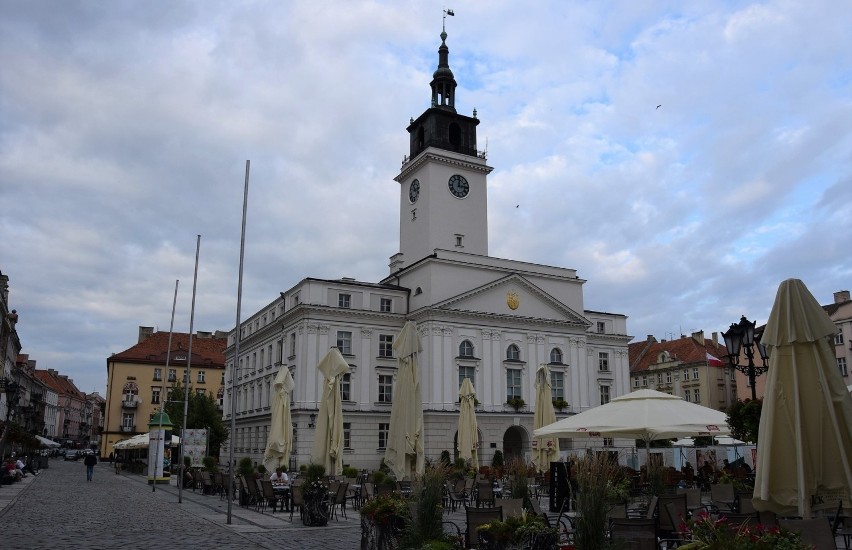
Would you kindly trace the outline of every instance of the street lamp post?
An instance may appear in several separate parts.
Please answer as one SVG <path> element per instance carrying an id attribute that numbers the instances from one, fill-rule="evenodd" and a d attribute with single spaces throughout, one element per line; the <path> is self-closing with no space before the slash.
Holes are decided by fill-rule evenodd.
<path id="1" fill-rule="evenodd" d="M 727 358 L 731 366 L 747 375 L 751 388 L 752 400 L 756 400 L 756 391 L 755 382 L 757 377 L 765 373 L 768 369 L 766 362 L 768 357 L 765 345 L 755 340 L 755 330 L 756 322 L 750 321 L 743 315 L 739 323 L 731 324 L 729 330 L 722 333 L 728 353 Z M 744 349 L 748 364 L 741 365 L 739 361 L 741 349 Z M 762 366 L 755 365 L 755 346 L 762 362 Z"/>

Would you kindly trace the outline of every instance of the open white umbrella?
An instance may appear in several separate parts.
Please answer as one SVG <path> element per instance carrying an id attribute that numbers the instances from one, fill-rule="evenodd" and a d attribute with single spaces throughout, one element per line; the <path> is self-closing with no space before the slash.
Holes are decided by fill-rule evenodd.
<path id="1" fill-rule="evenodd" d="M 458 424 L 457 443 L 458 457 L 467 461 L 471 461 L 474 465 L 478 465 L 477 447 L 478 447 L 478 429 L 475 411 L 475 390 L 469 378 L 464 378 L 459 392 L 460 404 L 460 411 Z"/>
<path id="2" fill-rule="evenodd" d="M 130 438 L 116 442 L 113 446 L 114 449 L 119 450 L 140 449 L 149 447 L 149 433 L 141 433 L 143 434 L 138 434 Z M 180 437 L 176 435 L 172 435 L 172 445 L 176 445 L 180 444 Z"/>
<path id="3" fill-rule="evenodd" d="M 410 479 L 413 473 L 420 475 L 425 470 L 423 439 L 423 416 L 418 363 L 418 355 L 422 349 L 416 325 L 413 321 L 407 321 L 393 344 L 393 350 L 397 354 L 399 365 L 396 380 L 393 387 L 391 415 L 388 439 L 384 460 L 399 480 Z"/>
<path id="4" fill-rule="evenodd" d="M 292 446 L 293 434 L 290 410 L 290 396 L 295 384 L 289 369 L 284 365 L 275 378 L 272 389 L 272 402 L 270 432 L 264 455 L 263 462 L 267 471 L 273 471 L 280 467 L 287 468 Z"/>
<path id="5" fill-rule="evenodd" d="M 316 367 L 324 375 L 323 389 L 316 426 L 312 457 L 312 463 L 325 465 L 327 475 L 342 475 L 343 427 L 342 400 L 340 389 L 340 383 L 343 375 L 350 372 L 349 365 L 336 347 L 330 349 Z"/>
<path id="6" fill-rule="evenodd" d="M 694 437 L 684 437 L 679 439 L 672 443 L 672 446 L 677 447 L 693 447 L 695 443 Z"/>
<path id="7" fill-rule="evenodd" d="M 836 507 L 839 499 L 848 504 L 852 499 L 852 399 L 837 368 L 834 347 L 828 340 L 837 330 L 830 318 L 800 280 L 790 279 L 781 283 L 761 341 L 768 347 L 770 358 L 758 435 L 758 448 L 753 502 L 756 509 L 783 515 L 797 515 L 808 519 L 814 509 Z"/>
<path id="8" fill-rule="evenodd" d="M 650 441 L 681 437 L 691 435 L 729 434 L 725 413 L 685 401 L 679 397 L 652 390 L 638 390 L 613 399 L 608 403 L 561 420 L 533 432 L 536 437 L 551 435 L 567 437 L 584 436 L 641 439 L 645 441 L 646 453 L 650 455 Z"/>
<path id="9" fill-rule="evenodd" d="M 35 435 L 36 438 L 40 443 L 42 447 L 60 447 L 61 445 L 60 444 L 56 442 L 38 435 Z"/>
<path id="10" fill-rule="evenodd" d="M 536 390 L 536 400 L 534 418 L 534 430 L 557 422 L 552 400 L 552 389 L 549 369 L 546 364 L 541 364 L 537 370 L 535 386 Z M 549 469 L 549 463 L 559 457 L 559 449 L 558 438 L 552 435 L 544 437 L 534 437 L 532 444 L 532 460 L 539 472 Z"/>

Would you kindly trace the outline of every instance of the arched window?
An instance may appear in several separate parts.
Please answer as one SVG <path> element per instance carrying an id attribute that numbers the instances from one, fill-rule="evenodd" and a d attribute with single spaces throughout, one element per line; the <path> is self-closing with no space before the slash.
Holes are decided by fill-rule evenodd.
<path id="1" fill-rule="evenodd" d="M 506 356 L 507 360 L 514 361 L 520 361 L 520 350 L 518 346 L 514 344 L 510 344 L 507 349 Z"/>
<path id="2" fill-rule="evenodd" d="M 550 363 L 555 364 L 563 364 L 563 356 L 562 351 L 558 348 L 553 348 L 550 353 Z"/>
<path id="3" fill-rule="evenodd" d="M 463 340 L 459 347 L 459 357 L 465 357 L 469 358 L 474 356 L 474 351 L 473 344 L 468 340 Z"/>

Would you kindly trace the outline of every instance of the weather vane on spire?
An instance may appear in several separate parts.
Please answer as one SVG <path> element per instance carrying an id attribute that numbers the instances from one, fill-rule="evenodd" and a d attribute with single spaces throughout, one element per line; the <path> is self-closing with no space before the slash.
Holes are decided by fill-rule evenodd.
<path id="1" fill-rule="evenodd" d="M 454 11 L 451 9 L 444 9 L 443 11 L 442 28 L 442 32 L 446 33 L 445 32 L 445 25 L 446 17 L 449 16 L 454 16 Z"/>

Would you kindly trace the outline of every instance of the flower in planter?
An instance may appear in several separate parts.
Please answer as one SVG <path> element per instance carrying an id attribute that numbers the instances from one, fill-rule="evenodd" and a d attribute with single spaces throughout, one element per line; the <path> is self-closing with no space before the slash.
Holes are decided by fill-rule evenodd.
<path id="1" fill-rule="evenodd" d="M 507 400 L 507 405 L 512 406 L 515 410 L 519 410 L 525 405 L 525 401 L 522 398 L 518 397 L 513 397 Z"/>
<path id="2" fill-rule="evenodd" d="M 724 518 L 713 520 L 705 511 L 681 525 L 680 530 L 690 534 L 692 542 L 680 547 L 681 549 L 698 550 L 732 549 L 737 550 L 757 550 L 767 548 L 772 548 L 788 550 L 804 550 L 812 547 L 802 542 L 799 534 L 776 526 L 749 526 L 745 524 L 740 525 L 730 522 Z"/>

